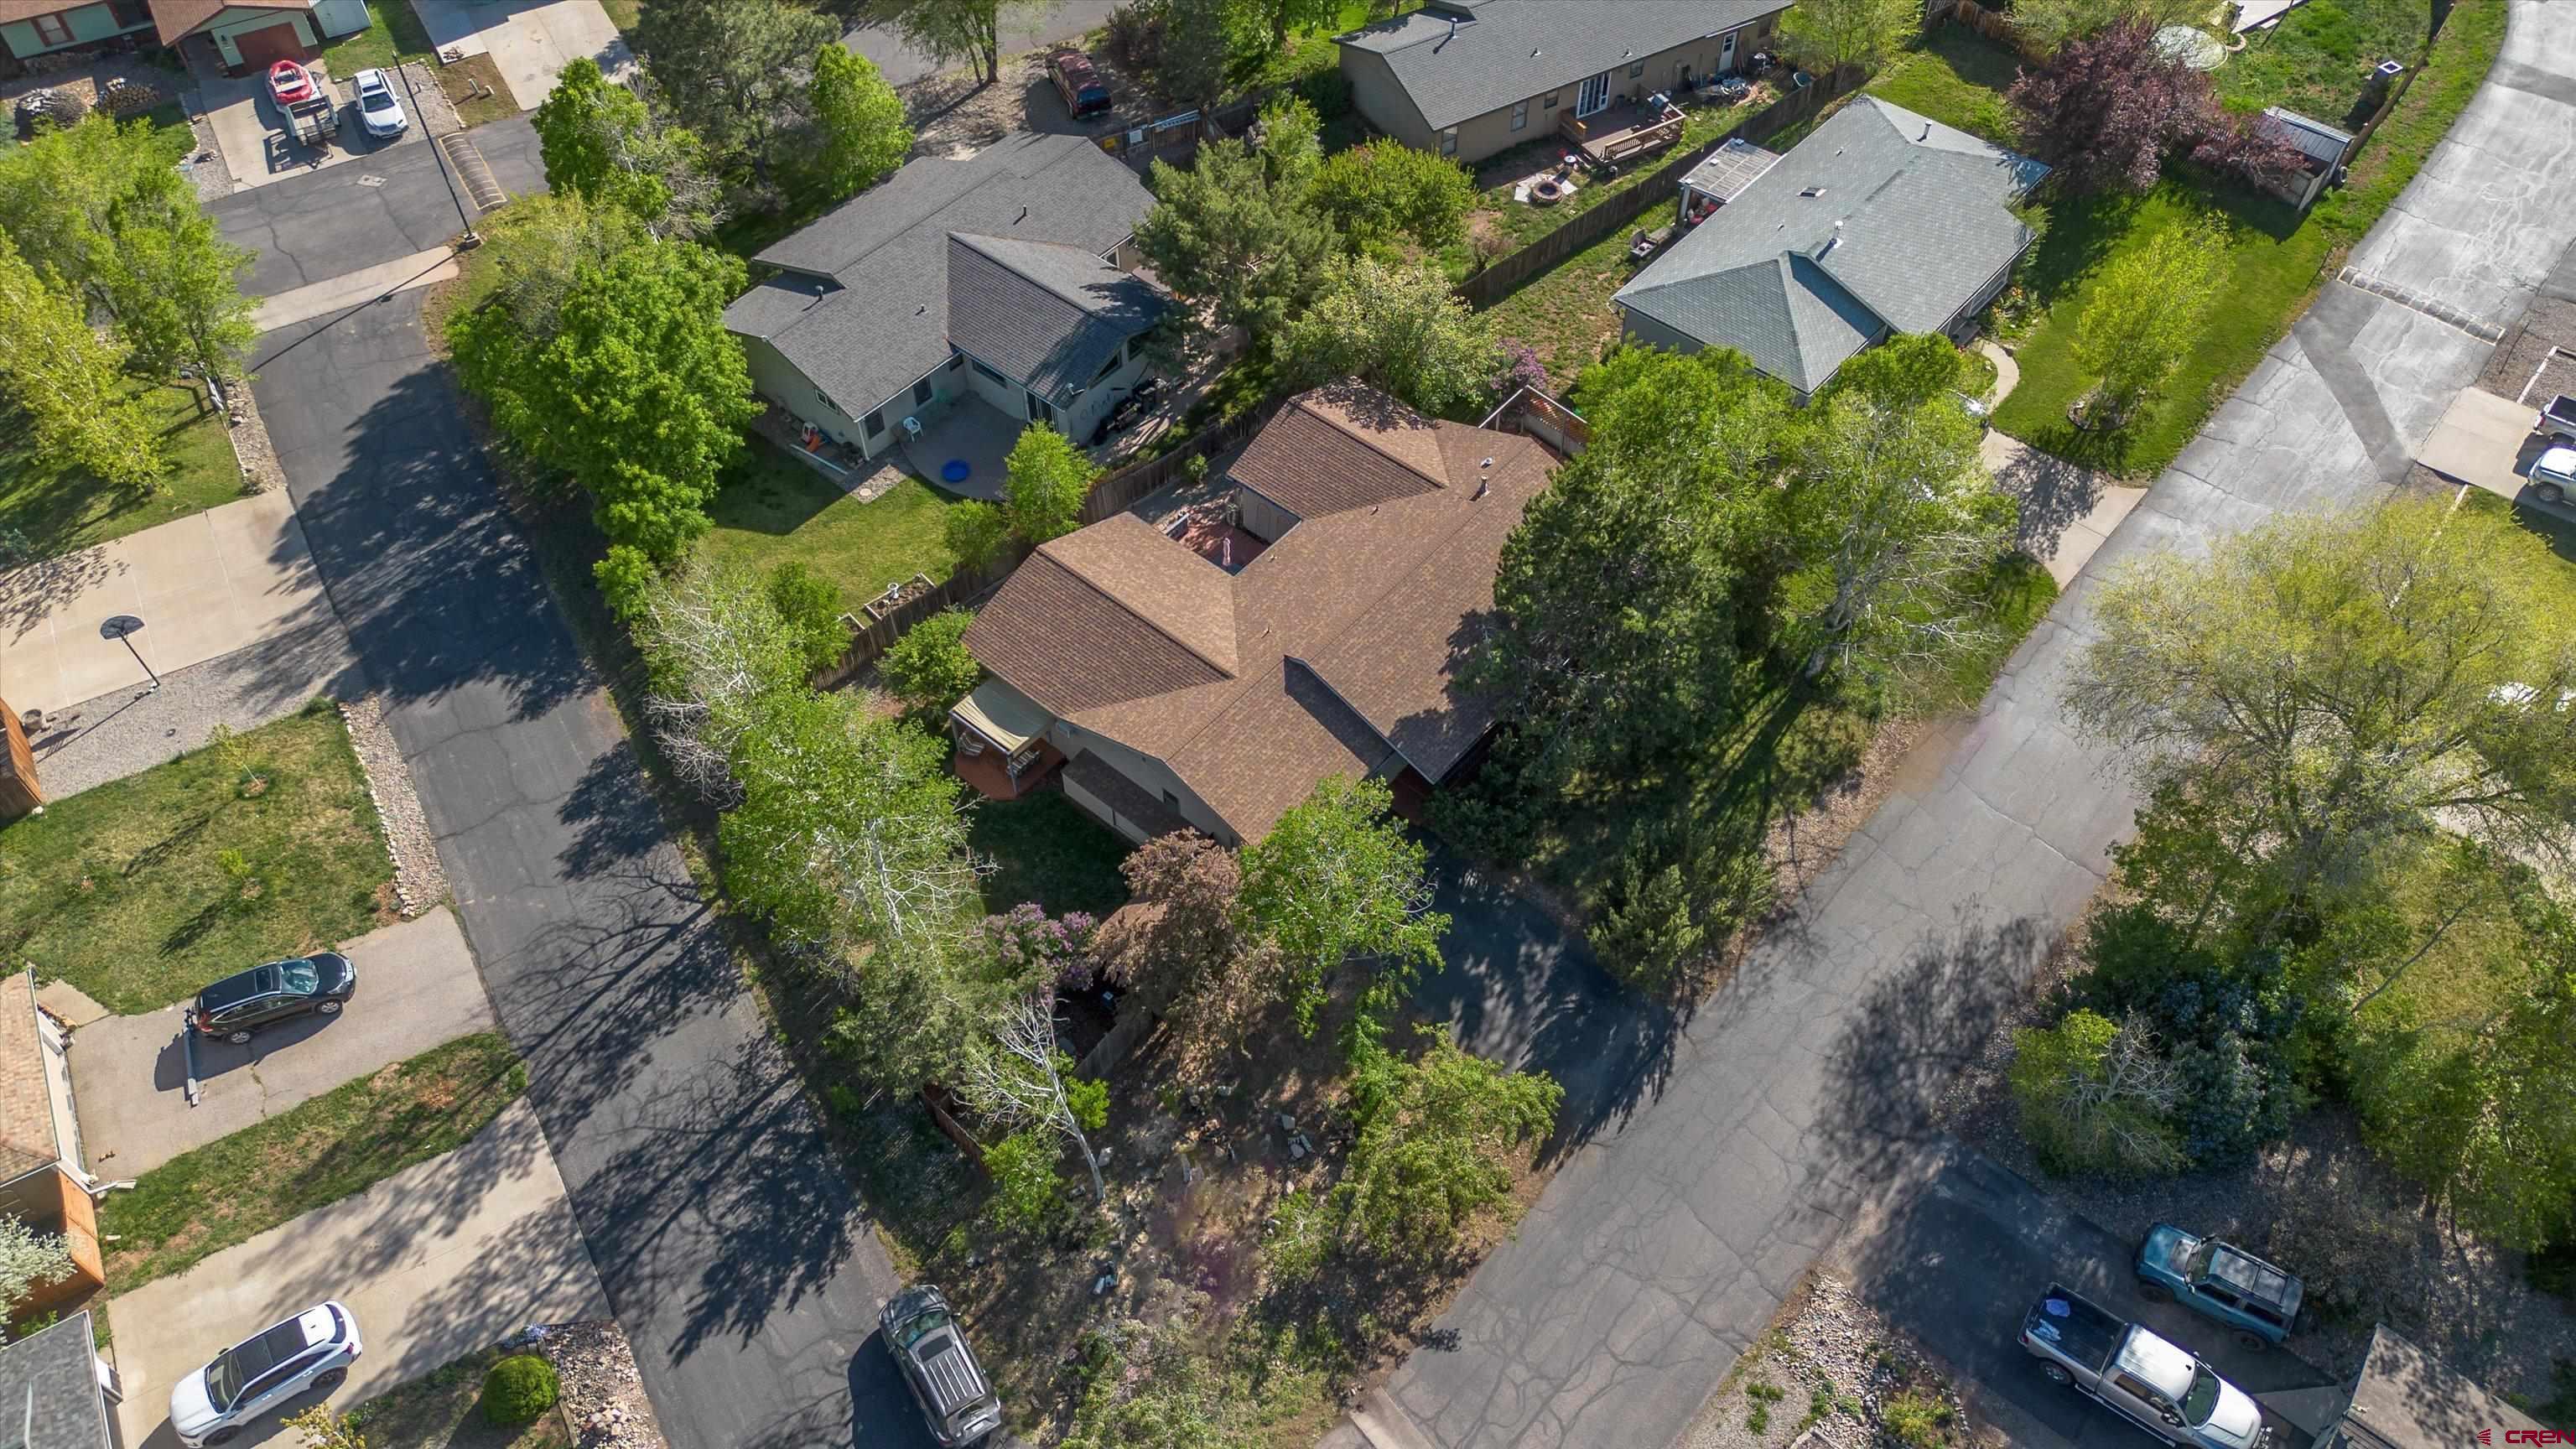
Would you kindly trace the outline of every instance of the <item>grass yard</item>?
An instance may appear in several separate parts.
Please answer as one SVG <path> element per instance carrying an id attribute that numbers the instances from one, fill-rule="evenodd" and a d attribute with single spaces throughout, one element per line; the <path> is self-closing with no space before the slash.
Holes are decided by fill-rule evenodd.
<path id="1" fill-rule="evenodd" d="M 84 791 L 0 829 L 0 947 L 12 965 L 31 961 L 42 978 L 64 979 L 118 1013 L 145 1013 L 190 997 L 207 982 L 261 961 L 332 946 L 380 924 L 392 871 L 375 808 L 343 723 L 329 703 L 317 701 L 301 713 L 238 737 L 236 759 L 208 747 L 125 779 Z M 267 783 L 246 799 L 243 780 L 254 775 Z"/>
<path id="2" fill-rule="evenodd" d="M 440 88 L 457 110 L 461 124 L 469 129 L 518 114 L 512 95 L 497 66 L 488 54 L 478 54 L 439 68 L 436 73 Z"/>
<path id="3" fill-rule="evenodd" d="M 389 67 L 406 60 L 434 61 L 435 45 L 410 4 L 401 0 L 381 0 L 368 6 L 369 28 L 322 46 L 321 57 L 330 75 L 344 80 L 360 69 Z"/>
<path id="4" fill-rule="evenodd" d="M 2213 75 L 2222 101 L 2232 110 L 2253 111 L 2275 104 L 2349 131 L 2366 117 L 2353 114 L 2368 73 L 2381 60 L 2394 59 L 2411 66 L 2423 48 L 2431 15 L 2427 0 L 2307 0 L 2270 29 L 2249 34 L 2247 49 L 2229 58 Z"/>
<path id="5" fill-rule="evenodd" d="M 453 1150 L 477 1134 L 527 1087 L 526 1067 L 497 1032 L 470 1035 L 345 1085 L 141 1175 L 132 1190 L 111 1194 L 101 1205 L 100 1222 L 110 1294 L 126 1293 L 309 1212 L 352 1195 L 406 1168 Z"/>
<path id="6" fill-rule="evenodd" d="M 891 583 L 922 573 L 941 581 L 956 563 L 944 540 L 944 516 L 958 500 L 911 478 L 872 503 L 856 503 L 820 472 L 788 456 L 765 440 L 754 436 L 709 509 L 715 526 L 700 544 L 702 557 L 764 573 L 791 558 L 803 561 L 839 586 L 845 606 L 853 612 Z"/>
<path id="7" fill-rule="evenodd" d="M 602 0 L 603 9 L 614 26 L 622 33 L 632 34 L 639 22 L 642 10 L 641 0 Z"/>
<path id="8" fill-rule="evenodd" d="M 2014 82 L 2020 62 L 2012 52 L 1959 25 L 1942 25 L 1920 47 L 1901 54 L 1865 88 L 1866 92 L 1930 119 L 2001 144 L 2011 144 L 2015 128 L 2003 94 Z"/>
<path id="9" fill-rule="evenodd" d="M 1587 171 L 1573 197 L 1546 208 L 1513 199 L 1516 182 L 1554 164 L 1573 144 L 1554 131 L 1477 165 L 1477 181 L 1490 183 L 1479 194 L 1470 213 L 1471 226 L 1506 239 L 1513 251 L 1526 246 L 1585 212 L 1647 181 L 1677 156 L 1705 147 L 1761 108 L 1756 102 L 1737 107 L 1698 105 L 1687 108 L 1683 136 L 1677 145 L 1627 164 L 1617 176 L 1600 181 Z M 1647 230 L 1670 221 L 1669 208 L 1640 217 L 1637 227 Z M 1464 275 L 1465 248 L 1453 248 L 1460 273 Z"/>
<path id="10" fill-rule="evenodd" d="M 1617 233 L 1568 258 L 1509 293 L 1487 310 L 1501 336 L 1528 344 L 1548 370 L 1552 389 L 1561 394 L 1583 367 L 1598 359 L 1603 345 L 1619 334 L 1620 320 L 1611 296 L 1637 272 L 1630 262 L 1628 235 Z"/>
<path id="11" fill-rule="evenodd" d="M 194 386 L 136 381 L 129 388 L 145 401 L 161 424 L 160 441 L 170 469 L 154 489 L 123 489 L 104 482 L 62 458 L 43 454 L 36 444 L 30 419 L 0 404 L 0 567 L 57 556 L 194 514 L 242 496 L 241 473 L 221 415 L 212 411 Z"/>
<path id="12" fill-rule="evenodd" d="M 1129 893 L 1118 867 L 1131 848 L 1127 840 L 1088 816 L 1059 791 L 1047 790 L 1010 802 L 979 800 L 968 817 L 971 849 L 998 867 L 979 881 L 985 912 L 998 915 L 1023 902 L 1035 901 L 1054 915 L 1077 909 L 1102 917 L 1126 902 Z"/>
<path id="13" fill-rule="evenodd" d="M 570 1441 L 559 1432 L 554 1412 L 542 1415 L 534 1422 L 514 1428 L 497 1428 L 487 1423 L 480 1409 L 482 1384 L 491 1366 L 511 1353 L 496 1346 L 461 1357 L 361 1404 L 348 1413 L 374 1449 L 569 1449 Z"/>

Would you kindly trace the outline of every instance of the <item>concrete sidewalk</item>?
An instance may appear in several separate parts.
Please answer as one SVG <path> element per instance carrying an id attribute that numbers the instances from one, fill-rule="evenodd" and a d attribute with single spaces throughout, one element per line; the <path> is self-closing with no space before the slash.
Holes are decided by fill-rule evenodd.
<path id="1" fill-rule="evenodd" d="M 110 1016 L 75 1031 L 71 1059 L 81 1134 L 93 1168 L 108 1178 L 134 1177 L 348 1082 L 467 1034 L 494 1029 L 493 1011 L 454 914 L 443 906 L 343 945 L 359 973 L 358 992 L 344 1011 L 335 1017 L 312 1016 L 269 1029 L 245 1045 L 200 1041 L 194 1055 L 205 1096 L 196 1108 L 186 1105 L 182 1006 L 138 1016 Z"/>
<path id="2" fill-rule="evenodd" d="M 366 1349 L 331 1400 L 342 1411 L 532 1324 L 608 1317 L 609 1311 L 588 1249 L 533 1111 L 514 1102 L 471 1143 L 208 1258 L 179 1276 L 162 1279 L 112 1299 L 113 1354 L 125 1395 L 117 1409 L 124 1445 L 168 1449 L 178 1443 L 166 1420 L 170 1387 L 228 1346 L 303 1309 L 334 1298 L 351 1309 Z M 246 1427 L 235 1449 L 268 1441 L 296 1442 L 279 1415 Z"/>
<path id="3" fill-rule="evenodd" d="M 454 278 L 460 272 L 453 250 L 443 245 L 261 299 L 252 324 L 262 333 L 304 322 L 406 290 Z"/>

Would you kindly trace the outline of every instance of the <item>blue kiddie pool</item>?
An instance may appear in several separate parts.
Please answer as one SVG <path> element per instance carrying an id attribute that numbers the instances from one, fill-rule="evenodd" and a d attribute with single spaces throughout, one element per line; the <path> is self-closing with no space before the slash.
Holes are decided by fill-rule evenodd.
<path id="1" fill-rule="evenodd" d="M 951 459 L 944 464 L 941 470 L 942 481 L 953 484 L 965 482 L 971 472 L 970 464 L 965 459 Z"/>

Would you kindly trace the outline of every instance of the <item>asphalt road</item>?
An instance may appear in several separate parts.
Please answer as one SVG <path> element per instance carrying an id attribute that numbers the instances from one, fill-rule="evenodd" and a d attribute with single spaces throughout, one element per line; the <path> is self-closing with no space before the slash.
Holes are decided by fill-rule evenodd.
<path id="1" fill-rule="evenodd" d="M 1518 1231 L 1488 1259 L 1437 1326 L 1443 1333 L 1395 1372 L 1381 1397 L 1399 1416 L 1388 1438 L 1449 1448 L 1667 1445 L 1770 1316 L 1795 1277 L 1844 1231 L 1858 1206 L 1932 1131 L 1929 1104 L 2100 880 L 2107 847 L 2131 829 L 2135 799 L 2114 755 L 2073 735 L 2057 700 L 2071 661 L 2088 641 L 2100 578 L 2123 561 L 2160 549 L 2192 550 L 2286 510 L 2367 508 L 2386 496 L 2457 391 L 2477 377 L 2490 345 L 2385 295 L 2333 281 L 2117 531 L 2009 664 L 1970 729 L 1924 746 L 1896 791 L 1802 900 L 1799 912 L 1682 1031 L 1646 1104 L 1575 1151 Z M 2351 271 L 2500 325 L 2518 317 L 2576 237 L 2576 213 L 2562 204 L 2576 176 L 2576 27 L 2548 24 L 2545 0 L 2514 0 L 2505 59 L 2403 197 L 2351 256 Z"/>
<path id="2" fill-rule="evenodd" d="M 1001 34 L 1000 53 L 1005 56 L 1044 44 L 1071 39 L 1105 23 L 1108 14 L 1116 7 L 1116 0 L 1058 0 L 1041 11 L 1017 10 L 1007 22 Z M 948 68 L 934 58 L 910 46 L 891 28 L 869 24 L 849 31 L 841 44 L 874 62 L 890 84 L 900 85 Z"/>
<path id="3" fill-rule="evenodd" d="M 503 508 L 492 472 L 465 427 L 451 374 L 427 351 L 417 290 L 264 336 L 254 356 L 255 392 L 325 582 L 368 672 L 388 696 L 388 721 L 416 780 L 465 928 L 504 1028 L 529 1062 L 534 1105 L 605 1285 L 675 1449 L 799 1449 L 926 1444 L 918 1418 L 873 1335 L 876 1306 L 897 1285 L 850 1189 L 652 806 L 629 740 Z M 434 174 L 386 178 L 385 197 L 323 227 L 284 223 L 352 199 L 340 168 L 268 187 L 226 214 L 227 232 L 264 250 L 255 272 L 314 282 L 436 243 Z"/>
<path id="4" fill-rule="evenodd" d="M 223 198 L 207 208 L 228 240 L 257 253 L 242 283 L 247 294 L 266 297 L 438 247 L 463 229 L 462 215 L 473 212 L 470 196 L 461 205 L 449 189 L 443 156 L 436 144 L 413 144 Z M 500 184 L 513 195 L 544 189 L 543 169 L 532 124 L 522 115 L 469 132 Z"/>

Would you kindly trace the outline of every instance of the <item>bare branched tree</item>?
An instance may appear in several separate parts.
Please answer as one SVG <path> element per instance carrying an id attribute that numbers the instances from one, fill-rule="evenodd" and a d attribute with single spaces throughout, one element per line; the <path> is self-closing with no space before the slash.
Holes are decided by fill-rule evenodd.
<path id="1" fill-rule="evenodd" d="M 1018 1000 L 1006 1008 L 992 1026 L 993 1049 L 975 1058 L 962 1073 L 957 1094 L 986 1117 L 1015 1129 L 1032 1127 L 1060 1134 L 1072 1143 L 1089 1171 L 1095 1202 L 1105 1202 L 1105 1183 L 1058 1066 L 1057 1037 L 1049 999 L 1041 992 Z"/>
<path id="2" fill-rule="evenodd" d="M 731 761 L 754 700 L 768 691 L 799 680 L 799 662 L 788 629 L 753 577 L 734 570 L 697 568 L 680 575 L 648 595 L 637 635 L 653 671 L 653 688 L 644 707 L 658 745 L 676 775 L 710 803 L 729 810 L 742 799 Z"/>

